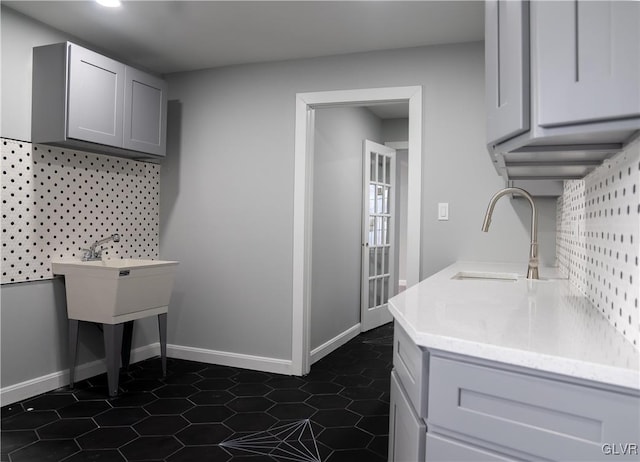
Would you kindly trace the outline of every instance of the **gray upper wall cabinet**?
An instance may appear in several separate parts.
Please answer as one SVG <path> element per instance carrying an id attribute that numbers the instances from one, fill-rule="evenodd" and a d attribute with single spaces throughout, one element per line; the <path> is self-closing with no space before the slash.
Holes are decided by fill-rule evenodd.
<path id="1" fill-rule="evenodd" d="M 485 49 L 486 92 L 487 108 L 487 135 L 489 140 L 500 141 L 530 130 L 529 111 L 529 3 L 525 2 L 487 0 L 485 4 L 485 20 L 486 24 Z"/>
<path id="2" fill-rule="evenodd" d="M 616 2 L 590 1 L 574 2 L 541 2 L 537 7 L 537 30 L 546 32 L 537 35 L 537 52 L 538 64 L 536 68 L 540 90 L 539 94 L 540 108 L 538 120 L 539 125 L 547 127 L 640 117 L 640 9 L 637 2 L 626 1 Z"/>
<path id="3" fill-rule="evenodd" d="M 640 1 L 519 1 L 491 0 L 486 2 L 486 77 L 488 149 L 496 170 L 512 184 L 524 180 L 557 180 L 581 178 L 621 149 L 640 132 Z"/>
<path id="4" fill-rule="evenodd" d="M 121 146 L 123 137 L 124 78 L 125 72 L 125 65 L 86 49 L 71 44 L 67 47 L 69 63 L 67 121 L 68 127 L 67 134 L 69 138 L 113 146 Z M 34 117 L 38 117 L 42 113 L 34 111 Z M 38 133 L 34 132 L 34 142 L 40 142 L 35 139 Z M 34 73 L 35 79 L 41 76 Z M 55 110 L 61 108 L 49 108 Z"/>
<path id="5" fill-rule="evenodd" d="M 166 153 L 166 130 L 167 84 L 161 79 L 72 43 L 67 42 L 33 48 L 32 142 L 49 144 L 107 154 L 150 160 L 161 158 Z"/>
<path id="6" fill-rule="evenodd" d="M 165 155 L 167 96 L 167 83 L 161 79 L 126 65 L 125 70 L 125 84 L 123 138 L 123 147 L 132 150 L 145 152 L 161 156 Z"/>

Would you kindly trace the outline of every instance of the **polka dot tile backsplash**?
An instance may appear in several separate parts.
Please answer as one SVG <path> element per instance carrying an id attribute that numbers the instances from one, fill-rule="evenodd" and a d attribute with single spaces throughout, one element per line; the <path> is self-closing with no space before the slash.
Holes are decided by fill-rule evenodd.
<path id="1" fill-rule="evenodd" d="M 159 188 L 160 166 L 148 163 L 7 139 L 0 139 L 2 182 L 2 245 L 2 284 L 53 278 L 50 268 L 50 260 L 70 257 L 81 258 L 84 250 L 98 240 L 117 233 L 122 237 L 119 243 L 110 242 L 104 245 L 103 258 L 158 258 L 159 238 Z"/>
<path id="2" fill-rule="evenodd" d="M 565 181 L 563 197 L 559 197 L 557 211 L 557 258 L 559 267 L 613 326 L 640 350 L 640 310 L 638 305 L 640 296 L 640 272 L 639 268 L 640 232 L 640 140 L 636 140 L 623 151 L 615 156 L 582 180 Z"/>

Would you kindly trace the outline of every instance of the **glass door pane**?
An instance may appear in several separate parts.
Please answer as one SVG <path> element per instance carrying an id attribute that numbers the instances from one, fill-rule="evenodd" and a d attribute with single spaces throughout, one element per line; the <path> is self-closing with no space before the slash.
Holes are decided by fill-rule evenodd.
<path id="1" fill-rule="evenodd" d="M 390 244 L 393 240 L 395 150 L 365 140 L 365 150 L 363 158 L 364 193 L 366 197 L 363 209 L 363 235 L 366 241 L 363 245 L 363 262 L 362 311 L 361 322 L 369 328 L 373 325 L 381 325 L 377 322 L 387 322 L 390 318 L 386 304 L 393 291 L 393 251 Z"/>

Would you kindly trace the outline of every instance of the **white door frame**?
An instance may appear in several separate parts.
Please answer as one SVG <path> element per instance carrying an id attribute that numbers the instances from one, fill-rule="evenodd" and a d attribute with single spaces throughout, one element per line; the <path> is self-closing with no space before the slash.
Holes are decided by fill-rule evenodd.
<path id="1" fill-rule="evenodd" d="M 292 321 L 292 354 L 291 373 L 295 375 L 304 375 L 310 371 L 310 324 L 309 320 L 310 300 L 312 226 L 313 152 L 314 114 L 315 108 L 342 106 L 364 105 L 389 102 L 409 102 L 408 156 L 407 239 L 407 287 L 419 283 L 421 236 L 422 127 L 422 86 L 396 87 L 299 93 L 296 97 L 294 172 L 293 260 Z"/>

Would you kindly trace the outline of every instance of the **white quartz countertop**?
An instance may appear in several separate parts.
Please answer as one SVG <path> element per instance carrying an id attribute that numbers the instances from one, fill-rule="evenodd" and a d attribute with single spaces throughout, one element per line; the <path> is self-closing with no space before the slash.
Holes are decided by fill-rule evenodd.
<path id="1" fill-rule="evenodd" d="M 389 300 L 389 311 L 418 346 L 446 351 L 635 389 L 640 389 L 640 352 L 592 306 L 587 298 L 564 277 L 559 275 L 551 268 L 540 268 L 540 281 L 525 280 L 526 265 L 479 262 L 457 262 Z M 503 276 L 519 274 L 518 280 L 451 279 L 460 273 L 465 274 L 499 273 Z"/>

